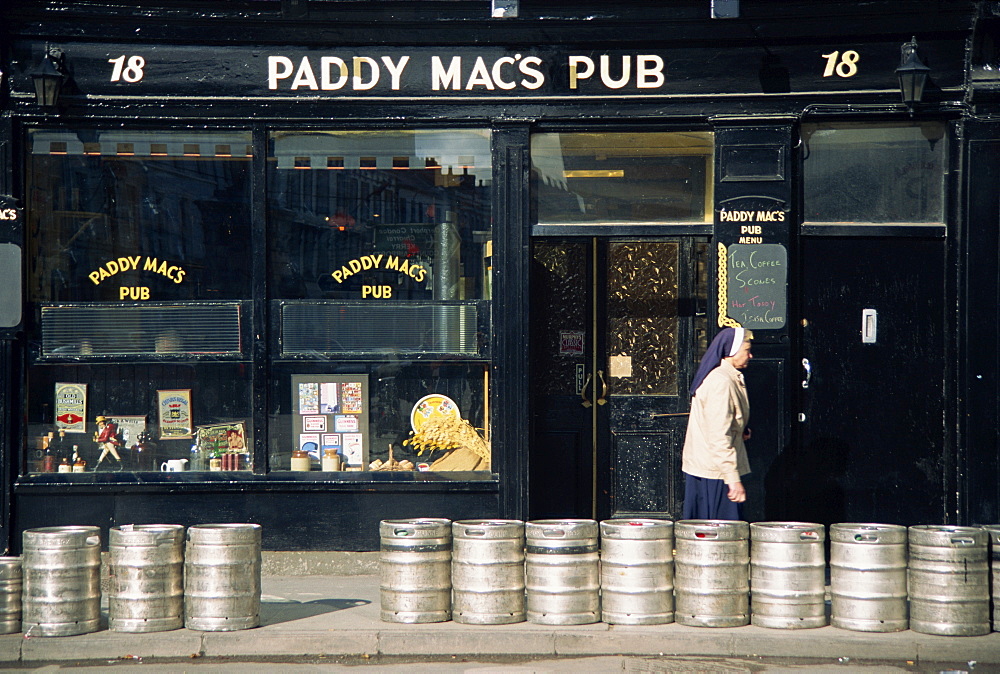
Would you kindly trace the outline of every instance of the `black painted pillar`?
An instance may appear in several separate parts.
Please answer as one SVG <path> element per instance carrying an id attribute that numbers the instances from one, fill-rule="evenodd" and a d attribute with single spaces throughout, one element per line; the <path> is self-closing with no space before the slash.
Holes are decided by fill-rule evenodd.
<path id="1" fill-rule="evenodd" d="M 530 263 L 529 213 L 529 183 L 528 129 L 522 125 L 494 126 L 493 138 L 494 174 L 493 237 L 493 361 L 490 397 L 492 435 L 493 471 L 500 474 L 500 517 L 523 520 L 527 513 L 528 437 L 529 421 L 528 392 L 528 283 Z"/>
<path id="2" fill-rule="evenodd" d="M 959 524 L 990 524 L 1000 522 L 1000 445 L 997 424 L 1000 396 L 1000 312 L 1000 234 L 1000 123 L 968 123 L 967 128 L 968 145 L 967 162 L 968 187 L 963 192 L 966 200 L 965 236 L 960 245 L 966 273 L 960 280 L 959 409 L 958 472 Z"/>
<path id="3" fill-rule="evenodd" d="M 790 367 L 793 261 L 791 245 L 794 216 L 791 159 L 792 119 L 759 124 L 743 120 L 716 124 L 715 216 L 713 246 L 716 300 L 710 301 L 709 314 L 714 316 L 712 335 L 724 326 L 743 327 L 753 330 L 753 359 L 745 372 L 751 408 L 749 454 L 752 473 L 743 479 L 749 497 L 743 515 L 750 521 L 776 518 L 785 508 L 782 495 L 781 458 L 790 439 L 791 381 L 797 371 Z"/>

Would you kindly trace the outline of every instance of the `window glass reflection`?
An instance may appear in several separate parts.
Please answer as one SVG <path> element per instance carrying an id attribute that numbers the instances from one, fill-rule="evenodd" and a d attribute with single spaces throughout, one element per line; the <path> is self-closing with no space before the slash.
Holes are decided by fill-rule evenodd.
<path id="1" fill-rule="evenodd" d="M 438 300 L 489 299 L 492 246 L 490 230 L 490 197 L 491 169 L 489 132 L 477 130 L 442 130 L 438 131 L 392 131 L 282 132 L 273 134 L 269 159 L 269 227 L 273 237 L 269 252 L 272 297 L 289 299 Z"/>
<path id="2" fill-rule="evenodd" d="M 707 132 L 669 132 L 665 133 L 543 133 L 532 136 L 531 151 L 534 217 L 538 224 L 711 222 L 713 135 Z"/>
<path id="3" fill-rule="evenodd" d="M 250 241 L 249 195 L 251 155 L 249 134 L 244 132 L 116 131 L 81 130 L 77 131 L 36 130 L 31 132 L 28 177 L 28 296 L 34 301 L 149 301 L 191 299 L 240 299 L 250 297 L 249 251 Z"/>
<path id="4" fill-rule="evenodd" d="M 944 218 L 945 171 L 947 154 L 946 126 L 939 122 L 907 122 L 879 125 L 848 123 L 804 124 L 801 129 L 803 144 L 804 221 L 815 223 L 942 223 Z"/>

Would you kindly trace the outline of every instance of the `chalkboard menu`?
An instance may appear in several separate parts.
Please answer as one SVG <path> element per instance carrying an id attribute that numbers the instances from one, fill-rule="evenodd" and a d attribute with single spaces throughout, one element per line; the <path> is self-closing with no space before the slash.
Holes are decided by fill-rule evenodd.
<path id="1" fill-rule="evenodd" d="M 743 327 L 753 329 L 779 329 L 785 325 L 787 309 L 787 250 L 782 244 L 731 244 L 727 248 L 726 313 Z"/>

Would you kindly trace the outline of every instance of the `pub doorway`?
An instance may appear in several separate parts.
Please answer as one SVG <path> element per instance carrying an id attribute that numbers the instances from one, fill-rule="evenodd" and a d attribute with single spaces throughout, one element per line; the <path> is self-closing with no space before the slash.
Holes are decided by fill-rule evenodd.
<path id="1" fill-rule="evenodd" d="M 642 515 L 673 519 L 679 514 L 684 492 L 680 461 L 689 401 L 687 390 L 696 360 L 705 349 L 708 240 L 691 237 L 589 237 L 585 238 L 534 238 L 532 249 L 530 333 L 531 410 L 529 510 L 530 518 L 606 518 Z"/>

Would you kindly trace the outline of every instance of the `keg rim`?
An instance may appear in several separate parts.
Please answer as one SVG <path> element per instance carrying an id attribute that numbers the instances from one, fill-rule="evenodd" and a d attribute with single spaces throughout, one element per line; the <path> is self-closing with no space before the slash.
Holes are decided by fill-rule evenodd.
<path id="1" fill-rule="evenodd" d="M 182 530 L 186 527 L 182 525 L 174 524 L 127 524 L 113 527 L 112 526 L 111 531 L 116 531 L 125 533 L 136 532 L 148 533 L 171 532 Z"/>
<path id="2" fill-rule="evenodd" d="M 495 519 L 487 519 L 472 519 L 453 522 L 451 530 L 453 538 L 467 541 L 480 540 L 523 540 L 525 536 L 524 522 L 519 520 Z"/>
<path id="3" fill-rule="evenodd" d="M 904 525 L 899 525 L 883 523 L 861 523 L 852 522 L 848 523 L 836 523 L 830 525 L 831 530 L 835 529 L 845 531 L 851 530 L 878 531 L 904 531 L 908 528 Z"/>
<path id="4" fill-rule="evenodd" d="M 100 531 L 100 527 L 91 525 L 67 525 L 63 526 L 51 526 L 28 529 L 23 532 L 25 534 L 35 534 L 42 535 L 76 533 L 92 533 Z"/>
<path id="5" fill-rule="evenodd" d="M 99 527 L 87 525 L 70 525 L 68 526 L 57 526 L 29 529 L 22 532 L 22 547 L 24 551 L 46 550 L 53 548 L 71 547 L 86 548 L 101 548 L 101 531 Z"/>
<path id="6" fill-rule="evenodd" d="M 185 538 L 185 527 L 181 525 L 167 524 L 154 524 L 142 525 L 129 524 L 110 528 L 109 533 L 109 546 L 114 548 L 136 546 L 146 546 L 167 544 L 182 545 Z"/>
<path id="7" fill-rule="evenodd" d="M 525 527 L 526 539 L 542 539 L 554 542 L 574 540 L 581 538 L 597 538 L 599 534 L 599 525 L 597 521 L 592 519 L 568 518 L 560 519 L 533 520 L 526 523 Z M 552 535 L 558 530 L 562 530 L 570 535 Z"/>
<path id="8" fill-rule="evenodd" d="M 622 541 L 628 540 L 635 541 L 673 541 L 674 521 L 661 519 L 635 517 L 637 518 L 617 518 L 601 521 L 600 526 L 600 534 L 603 539 Z"/>
<path id="9" fill-rule="evenodd" d="M 238 530 L 242 529 L 247 530 L 253 529 L 255 530 L 262 529 L 261 524 L 251 523 L 205 523 L 207 524 L 192 525 L 189 529 L 208 530 L 223 530 L 221 529 Z"/>
<path id="10" fill-rule="evenodd" d="M 445 518 L 438 518 L 424 517 L 421 518 L 387 519 L 381 521 L 380 524 L 392 526 L 405 525 L 415 526 L 426 525 L 430 525 L 437 526 L 445 524 L 452 525 L 452 520 Z"/>
<path id="11" fill-rule="evenodd" d="M 616 526 L 638 526 L 642 527 L 649 526 L 674 526 L 674 521 L 665 519 L 635 517 L 637 518 L 614 518 L 601 521 L 601 525 Z"/>
<path id="12" fill-rule="evenodd" d="M 818 523 L 793 521 L 767 521 L 765 522 L 759 522 L 751 523 L 751 529 L 760 528 L 786 530 L 795 530 L 825 528 L 822 524 Z"/>
<path id="13" fill-rule="evenodd" d="M 984 527 L 979 527 L 951 525 L 924 524 L 926 525 L 913 525 L 908 528 L 911 533 L 917 532 L 926 533 L 950 533 L 975 534 L 984 531 Z"/>
<path id="14" fill-rule="evenodd" d="M 196 545 L 243 545 L 250 544 L 259 545 L 262 537 L 262 525 L 253 523 L 208 523 L 197 525 L 193 525 L 187 529 L 186 536 L 188 543 Z"/>
<path id="15" fill-rule="evenodd" d="M 948 547 L 985 548 L 990 540 L 990 532 L 981 527 L 972 527 L 953 525 L 915 525 L 908 528 L 908 537 L 910 546 Z"/>
<path id="16" fill-rule="evenodd" d="M 841 544 L 864 545 L 905 545 L 909 539 L 907 526 L 879 523 L 839 523 L 830 526 L 829 537 L 832 543 Z"/>
<path id="17" fill-rule="evenodd" d="M 703 541 L 708 543 L 719 542 L 749 541 L 750 528 L 748 522 L 740 520 L 682 520 L 674 523 L 674 539 Z M 712 536 L 698 535 L 700 533 L 713 532 Z"/>

